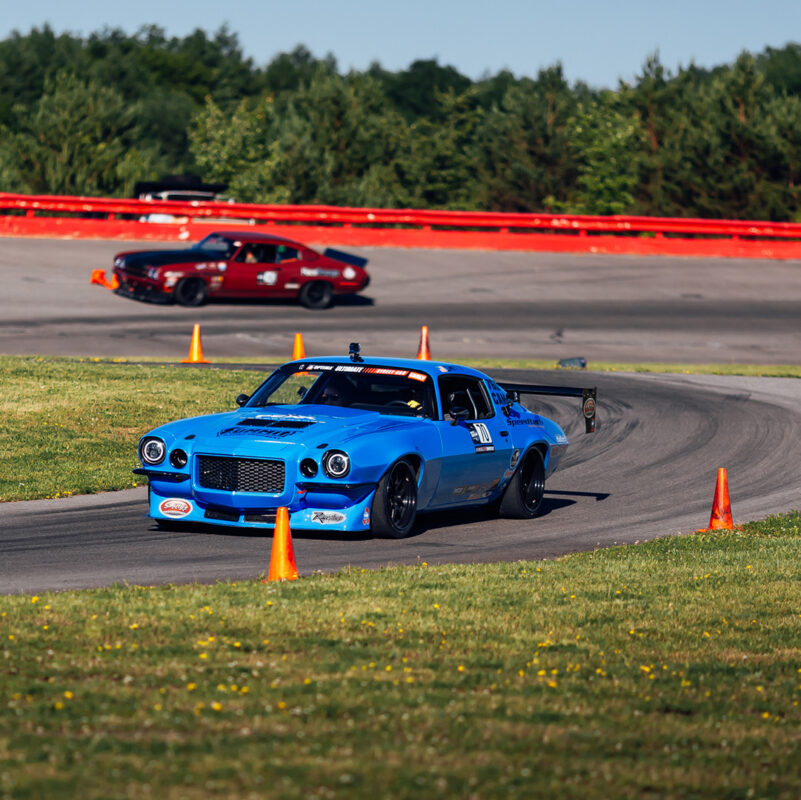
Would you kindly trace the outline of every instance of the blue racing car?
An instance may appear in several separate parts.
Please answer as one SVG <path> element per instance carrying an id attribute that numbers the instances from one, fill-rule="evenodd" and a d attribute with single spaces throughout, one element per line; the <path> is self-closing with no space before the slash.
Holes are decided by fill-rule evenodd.
<path id="1" fill-rule="evenodd" d="M 149 479 L 149 515 L 165 528 L 176 521 L 253 528 L 274 527 L 277 507 L 288 507 L 291 528 L 339 531 L 369 531 L 376 537 L 403 538 L 411 532 L 418 512 L 487 504 L 503 517 L 534 518 L 541 508 L 546 478 L 555 471 L 569 443 L 560 425 L 521 406 L 518 395 L 528 393 L 579 397 L 588 433 L 595 429 L 596 389 L 499 383 L 475 369 L 442 362 L 401 359 L 363 358 L 354 343 L 348 356 L 301 359 L 281 366 L 251 395 L 237 396 L 238 410 L 176 421 L 155 429 L 141 438 L 138 450 L 143 467 L 133 471 Z"/>

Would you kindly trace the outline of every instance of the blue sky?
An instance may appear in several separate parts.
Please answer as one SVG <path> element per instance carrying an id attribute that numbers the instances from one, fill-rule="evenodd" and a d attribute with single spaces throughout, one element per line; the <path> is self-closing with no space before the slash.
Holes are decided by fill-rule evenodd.
<path id="1" fill-rule="evenodd" d="M 110 26 L 132 33 L 145 24 L 158 24 L 170 35 L 183 36 L 198 27 L 212 33 L 225 23 L 237 34 L 244 53 L 263 65 L 276 54 L 304 43 L 317 57 L 333 52 L 342 70 L 366 68 L 373 60 L 392 70 L 406 68 L 414 59 L 438 57 L 440 63 L 452 65 L 471 78 L 509 68 L 515 75 L 535 75 L 538 69 L 561 61 L 569 81 L 582 80 L 593 86 L 616 86 L 619 79 L 632 81 L 647 56 L 658 50 L 663 64 L 674 71 L 680 65 L 712 66 L 733 60 L 741 50 L 760 51 L 766 46 L 781 47 L 790 41 L 801 42 L 801 0 L 670 0 L 574 0 L 570 2 L 524 0 L 338 0 L 171 0 L 116 3 L 112 0 L 82 0 L 78 4 L 57 0 L 1 1 L 0 38 L 49 23 L 55 31 L 86 35 Z"/>

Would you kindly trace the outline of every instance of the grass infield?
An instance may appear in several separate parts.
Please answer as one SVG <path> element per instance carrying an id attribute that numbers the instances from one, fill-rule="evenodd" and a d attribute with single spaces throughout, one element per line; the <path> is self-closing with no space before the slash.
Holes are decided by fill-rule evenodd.
<path id="1" fill-rule="evenodd" d="M 801 514 L 746 525 L 735 532 L 696 534 L 539 562 L 457 566 L 416 566 L 307 576 L 294 583 L 244 583 L 158 587 L 116 586 L 100 590 L 0 597 L 0 798 L 347 798 L 508 797 L 611 798 L 793 798 L 801 797 L 801 573 L 798 568 Z"/>
<path id="2" fill-rule="evenodd" d="M 169 420 L 233 409 L 233 399 L 241 390 L 250 393 L 267 375 L 245 370 L 200 369 L 144 363 L 105 362 L 94 359 L 82 359 L 0 356 L 0 413 L 4 422 L 0 431 L 0 502 L 62 496 L 120 489 L 144 483 L 130 473 L 138 464 L 135 445 L 141 434 Z M 690 365 L 591 363 L 592 369 L 613 371 L 712 372 L 720 374 L 801 377 L 801 367 L 728 365 L 699 367 Z M 465 362 L 486 368 L 553 368 L 553 362 L 499 360 Z"/>

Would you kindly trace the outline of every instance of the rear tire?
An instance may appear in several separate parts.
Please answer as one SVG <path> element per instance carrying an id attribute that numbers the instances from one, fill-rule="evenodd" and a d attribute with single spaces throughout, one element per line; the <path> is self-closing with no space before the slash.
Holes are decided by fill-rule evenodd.
<path id="1" fill-rule="evenodd" d="M 311 309 L 323 309 L 327 308 L 332 304 L 333 296 L 333 288 L 331 284 L 323 281 L 310 281 L 301 288 L 299 295 L 299 302 L 305 307 Z"/>
<path id="2" fill-rule="evenodd" d="M 545 468 L 542 454 L 536 447 L 527 452 L 515 472 L 500 501 L 498 512 L 501 516 L 510 518 L 523 519 L 533 518 L 540 513 L 545 489 Z"/>
<path id="3" fill-rule="evenodd" d="M 190 307 L 194 307 L 202 305 L 206 302 L 207 296 L 207 289 L 206 284 L 202 279 L 196 278 L 186 278 L 179 281 L 176 286 L 173 295 L 176 302 L 183 306 Z"/>
<path id="4" fill-rule="evenodd" d="M 375 537 L 397 539 L 404 538 L 411 533 L 416 518 L 417 496 L 417 477 L 414 469 L 408 461 L 401 459 L 393 464 L 379 482 L 371 508 L 371 532 Z"/>

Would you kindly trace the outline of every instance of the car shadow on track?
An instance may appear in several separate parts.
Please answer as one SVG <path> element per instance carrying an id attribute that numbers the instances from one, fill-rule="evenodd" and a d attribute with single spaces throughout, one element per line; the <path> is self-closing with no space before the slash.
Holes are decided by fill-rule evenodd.
<path id="1" fill-rule="evenodd" d="M 452 509 L 419 515 L 412 537 L 434 530 L 465 525 L 469 523 L 489 521 L 498 519 L 498 515 L 484 505 L 471 508 Z M 556 510 L 574 505 L 577 501 L 569 499 L 561 499 L 546 496 L 543 500 L 540 512 L 537 516 L 542 517 Z"/>
<path id="2" fill-rule="evenodd" d="M 306 309 L 298 303 L 297 298 L 208 298 L 207 307 L 234 306 L 246 306 L 250 307 L 267 306 L 293 306 L 303 310 L 316 311 L 325 311 L 340 307 L 370 307 L 375 305 L 375 300 L 371 297 L 360 295 L 342 295 L 333 297 L 331 306 L 323 309 Z"/>

